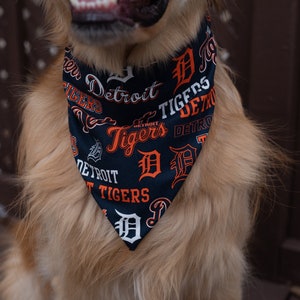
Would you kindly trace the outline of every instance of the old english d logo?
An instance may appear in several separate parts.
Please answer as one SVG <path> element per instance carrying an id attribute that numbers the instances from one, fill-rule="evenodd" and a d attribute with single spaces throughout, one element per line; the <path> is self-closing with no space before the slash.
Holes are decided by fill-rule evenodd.
<path id="1" fill-rule="evenodd" d="M 198 37 L 163 65 L 153 64 L 150 70 L 138 69 L 128 66 L 122 77 L 89 67 L 75 58 L 70 50 L 66 50 L 63 77 L 65 91 L 69 106 L 69 125 L 71 136 L 71 148 L 78 168 L 89 190 L 104 214 L 110 222 L 119 236 L 126 244 L 130 250 L 135 250 L 141 241 L 151 230 L 155 235 L 155 226 L 167 211 L 179 190 L 187 178 L 205 142 L 212 120 L 215 102 L 214 92 L 215 46 L 209 24 L 206 20 L 201 26 Z"/>
<path id="2" fill-rule="evenodd" d="M 116 223 L 115 221 L 115 227 L 117 231 L 118 231 L 121 238 L 125 241 L 132 244 L 137 241 L 141 239 L 141 221 L 140 223 L 141 218 L 134 213 L 132 214 L 123 214 L 116 210 L 115 210 L 117 214 L 120 218 Z"/>
<path id="3" fill-rule="evenodd" d="M 195 71 L 195 67 L 193 50 L 191 48 L 187 48 L 185 52 L 180 56 L 176 58 L 172 59 L 176 62 L 176 67 L 173 71 L 173 78 L 177 78 L 177 84 L 175 88 L 174 93 L 175 93 L 177 89 L 181 86 L 190 82 L 193 75 L 194 75 Z"/>
<path id="4" fill-rule="evenodd" d="M 186 179 L 197 157 L 197 149 L 188 144 L 183 147 L 180 148 L 176 148 L 170 147 L 170 149 L 175 155 L 172 161 L 171 162 L 171 170 L 175 170 L 176 174 L 171 186 L 172 190 L 178 182 L 183 181 Z"/>
<path id="5" fill-rule="evenodd" d="M 142 169 L 142 173 L 139 179 L 140 182 L 144 177 L 149 177 L 154 178 L 161 173 L 161 163 L 160 158 L 161 160 L 161 154 L 156 150 L 154 150 L 150 152 L 143 152 L 138 150 L 139 153 L 143 155 L 143 157 L 139 162 L 139 167 L 143 168 Z"/>

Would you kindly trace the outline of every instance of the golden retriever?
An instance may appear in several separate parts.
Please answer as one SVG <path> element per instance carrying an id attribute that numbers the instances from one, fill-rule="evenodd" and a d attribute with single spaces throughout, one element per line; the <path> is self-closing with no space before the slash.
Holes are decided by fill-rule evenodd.
<path id="1" fill-rule="evenodd" d="M 49 21 L 52 41 L 63 51 L 27 94 L 22 105 L 22 129 L 19 147 L 19 161 L 26 215 L 12 230 L 14 235 L 2 266 L 0 297 L 4 300 L 88 300 L 92 299 L 115 300 L 176 300 L 241 300 L 243 281 L 247 266 L 244 254 L 245 244 L 251 230 L 252 205 L 255 194 L 265 177 L 265 171 L 269 163 L 271 150 L 260 130 L 245 116 L 239 95 L 228 74 L 228 70 L 219 59 L 207 14 L 209 7 L 219 5 L 219 0 L 41 0 Z M 171 75 L 166 85 L 162 77 L 165 73 Z M 85 162 L 78 153 L 83 151 L 88 157 Z M 107 86 L 97 76 L 106 76 Z M 142 227 L 138 227 L 143 217 L 147 222 Z M 134 92 L 126 85 L 132 81 Z M 149 74 L 150 82 L 142 82 Z M 90 138 L 88 147 L 84 144 Z"/>

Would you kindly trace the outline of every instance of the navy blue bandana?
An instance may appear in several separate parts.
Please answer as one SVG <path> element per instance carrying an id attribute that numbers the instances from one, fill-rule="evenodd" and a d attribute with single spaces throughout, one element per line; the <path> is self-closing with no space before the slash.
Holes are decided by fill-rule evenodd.
<path id="1" fill-rule="evenodd" d="M 202 24 L 197 38 L 184 48 L 179 51 L 165 64 L 155 64 L 146 69 L 126 67 L 123 77 L 94 69 L 84 64 L 74 57 L 70 49 L 66 49 L 63 74 L 64 88 L 69 105 L 69 123 L 73 153 L 79 170 L 94 198 L 117 232 L 130 249 L 134 250 L 145 235 L 149 232 L 162 216 L 170 205 L 187 177 L 201 150 L 207 136 L 212 120 L 215 102 L 214 77 L 216 58 L 216 47 L 210 27 L 209 21 L 205 20 Z"/>

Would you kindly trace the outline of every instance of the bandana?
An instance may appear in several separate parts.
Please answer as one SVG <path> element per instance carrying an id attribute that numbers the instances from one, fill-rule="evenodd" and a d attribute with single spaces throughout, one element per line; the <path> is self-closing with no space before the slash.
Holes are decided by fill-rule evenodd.
<path id="1" fill-rule="evenodd" d="M 63 73 L 64 90 L 68 101 L 69 126 L 73 153 L 78 168 L 90 192 L 121 238 L 132 251 L 159 220 L 170 205 L 187 177 L 201 150 L 207 136 L 212 120 L 215 102 L 214 79 L 216 60 L 216 48 L 209 21 L 205 20 L 202 24 L 196 39 L 175 54 L 167 63 L 161 64 L 157 63 L 147 68 L 135 68 L 128 65 L 122 76 L 95 69 L 86 65 L 74 57 L 70 49 L 66 49 L 65 53 Z"/>

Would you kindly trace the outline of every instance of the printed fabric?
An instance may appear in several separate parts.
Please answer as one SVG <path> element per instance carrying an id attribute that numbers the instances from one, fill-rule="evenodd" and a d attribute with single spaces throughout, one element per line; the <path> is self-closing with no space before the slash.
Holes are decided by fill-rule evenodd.
<path id="1" fill-rule="evenodd" d="M 165 64 L 154 64 L 147 68 L 135 68 L 128 65 L 122 76 L 95 69 L 86 65 L 73 56 L 71 49 L 66 49 L 63 70 L 63 84 L 69 107 L 69 124 L 72 150 L 78 169 L 86 183 L 88 189 L 120 237 L 131 250 L 135 250 L 137 246 L 163 215 L 171 204 L 180 188 L 188 176 L 203 146 L 211 125 L 215 103 L 214 78 L 216 59 L 216 46 L 210 26 L 210 22 L 207 18 L 201 25 L 197 38 L 178 52 Z"/>

